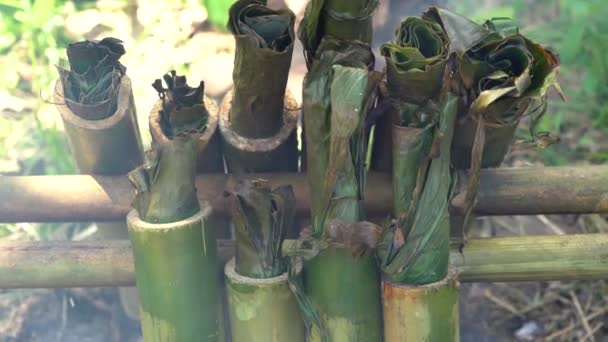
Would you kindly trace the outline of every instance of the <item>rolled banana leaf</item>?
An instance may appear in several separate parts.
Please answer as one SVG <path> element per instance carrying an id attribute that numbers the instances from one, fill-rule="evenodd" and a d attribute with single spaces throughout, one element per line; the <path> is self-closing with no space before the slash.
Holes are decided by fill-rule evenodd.
<path id="1" fill-rule="evenodd" d="M 421 17 L 409 17 L 402 21 L 395 33 L 395 41 L 383 44 L 380 49 L 381 53 L 385 57 L 388 98 L 382 101 L 390 103 L 389 108 L 379 120 L 376 125 L 374 144 L 378 153 L 372 156 L 372 165 L 384 165 L 385 169 L 391 170 L 392 158 L 390 153 L 378 151 L 378 147 L 385 148 L 392 146 L 391 140 L 394 136 L 391 132 L 392 124 L 421 130 L 434 120 L 433 116 L 429 114 L 429 109 L 439 94 L 450 48 L 448 37 L 441 24 L 440 20 L 429 11 Z"/>
<path id="2" fill-rule="evenodd" d="M 340 65 L 367 70 L 368 65 L 373 64 L 373 56 L 368 45 L 352 44 L 327 38 L 322 43 L 320 49 L 322 53 L 307 75 L 304 82 L 302 113 L 305 129 L 305 139 L 307 146 L 307 175 L 311 192 L 311 216 L 315 233 L 322 234 L 326 219 L 334 217 L 339 213 L 342 219 L 352 222 L 358 221 L 362 216 L 360 204 L 364 172 L 363 163 L 364 153 L 360 146 L 363 142 L 360 130 L 363 126 L 364 117 L 353 117 L 353 113 L 364 116 L 363 107 L 357 112 L 346 113 L 352 117 L 332 117 L 331 87 L 333 82 L 333 65 Z M 335 191 L 342 199 L 331 204 Z M 338 166 L 346 170 L 339 172 L 341 179 L 337 180 L 338 170 L 330 170 Z M 348 84 L 335 83 L 337 87 L 345 88 Z M 333 208 L 339 205 L 341 209 Z M 333 154 L 338 154 L 335 159 Z"/>
<path id="3" fill-rule="evenodd" d="M 234 87 L 230 117 L 231 125 L 235 132 L 246 138 L 264 138 L 273 136 L 283 127 L 283 114 L 285 93 L 295 39 L 294 27 L 295 15 L 289 9 L 273 10 L 266 7 L 264 2 L 256 0 L 239 0 L 230 9 L 230 17 L 228 28 L 235 38 L 236 44 L 233 78 Z"/>
<path id="4" fill-rule="evenodd" d="M 458 97 L 447 94 L 436 126 L 425 129 L 412 129 L 395 132 L 393 174 L 395 193 L 405 193 L 406 195 L 396 197 L 397 223 L 385 232 L 378 250 L 383 270 L 388 280 L 392 282 L 413 285 L 422 285 L 437 282 L 446 277 L 448 269 L 450 224 L 448 208 L 452 196 L 453 182 L 450 164 L 450 148 L 458 106 Z M 430 140 L 434 141 L 431 147 Z"/>
<path id="5" fill-rule="evenodd" d="M 481 167 L 495 167 L 501 163 L 513 139 L 515 130 L 522 117 L 530 115 L 534 124 L 544 114 L 547 90 L 554 85 L 560 92 L 556 77 L 559 66 L 559 59 L 557 55 L 518 33 L 515 25 L 507 25 L 503 20 L 499 22 L 488 21 L 482 27 L 485 31 L 483 38 L 477 41 L 462 53 L 458 55 L 459 75 L 461 79 L 461 93 L 467 94 L 464 99 L 464 109 L 460 113 L 453 146 L 453 163 L 457 169 L 466 169 L 473 165 L 472 159 L 481 159 Z M 478 125 L 483 126 L 485 133 L 485 142 L 479 142 L 484 147 L 481 157 L 472 155 Z"/>
<path id="6" fill-rule="evenodd" d="M 376 341 L 382 338 L 379 273 L 365 239 L 378 231 L 360 223 L 364 217 L 362 204 L 365 179 L 365 119 L 373 99 L 372 92 L 378 82 L 376 75 L 368 71 L 367 67 L 373 60 L 368 46 L 326 39 L 320 44 L 322 53 L 312 67 L 304 83 L 303 111 L 307 146 L 308 176 L 312 197 L 311 215 L 313 224 L 311 236 L 327 246 L 304 265 L 304 290 L 319 318 L 310 335 L 310 341 Z"/>
<path id="7" fill-rule="evenodd" d="M 316 58 L 319 47 L 324 38 L 330 38 L 348 41 L 356 41 L 361 43 L 370 45 L 373 33 L 372 26 L 372 16 L 379 3 L 379 0 L 311 0 L 307 6 L 305 14 L 299 28 L 298 35 L 303 44 L 305 53 L 310 67 L 312 62 L 312 58 Z"/>
<path id="8" fill-rule="evenodd" d="M 287 231 L 293 223 L 295 214 L 295 197 L 291 186 L 281 186 L 271 191 L 267 181 L 262 180 L 244 181 L 232 196 L 232 210 L 236 236 L 235 271 L 240 275 L 251 278 L 270 278 L 278 276 L 287 271 L 287 260 L 282 254 L 281 248 L 286 236 Z"/>
<path id="9" fill-rule="evenodd" d="M 122 78 L 127 70 L 119 61 L 120 57 L 126 52 L 122 41 L 116 38 L 108 37 L 98 42 L 86 41 L 70 44 L 67 49 L 67 54 L 70 70 L 57 66 L 63 88 L 66 104 L 75 114 L 86 120 L 99 120 L 109 117 L 116 111 L 118 94 Z"/>

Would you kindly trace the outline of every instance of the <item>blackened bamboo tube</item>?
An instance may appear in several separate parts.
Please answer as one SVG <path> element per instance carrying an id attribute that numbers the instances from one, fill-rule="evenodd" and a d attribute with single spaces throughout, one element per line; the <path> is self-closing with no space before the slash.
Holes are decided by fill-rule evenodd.
<path id="1" fill-rule="evenodd" d="M 305 330 L 296 299 L 288 284 L 288 274 L 284 273 L 276 277 L 268 278 L 253 278 L 242 276 L 235 271 L 235 260 L 234 258 L 225 265 L 226 286 L 232 337 L 232 342 L 305 342 Z"/>
<path id="2" fill-rule="evenodd" d="M 81 118 L 66 105 L 62 81 L 57 81 L 55 87 L 55 102 L 62 119 L 72 153 L 80 172 L 84 174 L 117 175 L 125 174 L 143 163 L 143 150 L 132 91 L 132 85 L 130 80 L 125 74 L 121 80 L 118 95 L 116 111 L 108 117 L 100 120 L 90 120 Z M 126 239 L 128 236 L 126 224 L 123 220 L 119 222 L 109 222 L 97 223 L 98 230 L 92 238 L 107 239 Z M 120 288 L 120 295 L 124 310 L 132 319 L 137 317 L 137 306 L 136 295 L 132 289 Z"/>
<path id="3" fill-rule="evenodd" d="M 393 283 L 387 280 L 383 281 L 383 309 L 385 341 L 414 342 L 422 341 L 435 342 L 459 341 L 458 289 L 459 285 L 454 273 L 450 272 L 446 278 L 438 282 L 425 285 L 415 286 Z"/>
<path id="4" fill-rule="evenodd" d="M 297 103 L 291 94 L 287 91 L 285 96 L 283 114 L 276 119 L 282 124 L 277 133 L 272 136 L 251 138 L 246 137 L 234 127 L 231 118 L 233 92 L 229 91 L 224 98 L 220 107 L 219 124 L 224 144 L 223 146 L 227 168 L 229 173 L 262 172 L 278 172 L 297 171 L 298 157 L 296 131 L 298 111 Z"/>
<path id="5" fill-rule="evenodd" d="M 221 328 L 220 317 L 220 291 L 218 284 L 217 248 L 212 228 L 206 221 L 211 211 L 208 206 L 202 204 L 203 209 L 189 218 L 177 222 L 158 224 L 143 222 L 135 210 L 131 211 L 127 217 L 134 258 L 137 288 L 139 293 L 142 330 L 145 342 L 182 342 L 198 341 L 213 342 L 220 341 Z"/>
<path id="6" fill-rule="evenodd" d="M 55 87 L 55 102 L 62 119 L 72 153 L 79 171 L 84 174 L 115 175 L 125 174 L 143 163 L 143 150 L 132 92 L 131 80 L 126 75 L 122 77 L 118 94 L 116 112 L 106 118 L 99 120 L 88 120 L 82 118 L 70 110 L 66 104 L 63 88 L 61 81 L 57 81 Z M 124 222 L 108 223 L 98 223 L 98 238 L 118 239 L 127 237 L 127 229 Z"/>

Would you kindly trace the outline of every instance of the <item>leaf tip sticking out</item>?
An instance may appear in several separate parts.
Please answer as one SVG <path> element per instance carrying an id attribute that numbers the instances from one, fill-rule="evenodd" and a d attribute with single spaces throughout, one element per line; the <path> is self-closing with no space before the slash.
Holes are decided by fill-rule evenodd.
<path id="1" fill-rule="evenodd" d="M 197 87 L 193 88 L 188 85 L 185 76 L 178 76 L 174 69 L 162 77 L 167 87 L 163 87 L 161 79 L 157 79 L 152 83 L 152 87 L 156 90 L 163 104 L 160 119 L 160 125 L 164 133 L 171 139 L 176 136 L 186 134 L 203 132 L 208 121 L 208 113 L 204 105 L 204 83 L 202 80 Z"/>
<path id="2" fill-rule="evenodd" d="M 121 80 L 127 69 L 118 61 L 126 52 L 123 42 L 116 38 L 108 37 L 98 41 L 84 41 L 69 44 L 66 50 L 70 71 L 58 66 L 61 81 L 67 105 L 74 113 L 84 119 L 93 120 L 103 119 L 112 115 L 116 110 L 118 94 Z"/>
<path id="3" fill-rule="evenodd" d="M 273 190 L 266 180 L 257 179 L 241 181 L 232 193 L 232 206 L 233 220 L 236 232 L 236 271 L 241 275 L 254 278 L 268 278 L 277 276 L 285 272 L 287 268 L 287 262 L 281 250 L 287 231 L 293 223 L 295 212 L 295 197 L 291 186 L 281 186 Z"/>

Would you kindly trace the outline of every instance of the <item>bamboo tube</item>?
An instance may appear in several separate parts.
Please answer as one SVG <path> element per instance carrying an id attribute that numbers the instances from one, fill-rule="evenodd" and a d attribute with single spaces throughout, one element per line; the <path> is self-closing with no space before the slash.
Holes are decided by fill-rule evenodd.
<path id="1" fill-rule="evenodd" d="M 608 264 L 605 260 L 608 249 L 608 234 L 579 234 L 575 235 L 543 236 L 527 236 L 468 240 L 461 253 L 459 245 L 451 246 L 450 263 L 457 273 L 459 282 L 496 282 L 605 279 L 608 272 Z M 130 286 L 135 284 L 133 256 L 129 241 L 123 240 L 111 241 L 0 241 L 0 288 L 50 288 L 73 287 Z M 218 260 L 222 265 L 234 256 L 234 241 L 218 240 Z M 296 240 L 285 240 L 283 249 L 288 251 Z"/>
<path id="2" fill-rule="evenodd" d="M 225 265 L 225 270 L 228 304 L 232 333 L 232 341 L 237 342 L 305 342 L 305 330 L 296 300 L 288 285 L 287 272 L 277 277 L 263 279 L 251 278 L 237 274 L 235 270 L 235 259 L 233 258 Z"/>
<path id="3" fill-rule="evenodd" d="M 608 166 L 572 166 L 564 167 L 504 168 L 482 170 L 480 187 L 474 213 L 480 216 L 503 215 L 567 214 L 608 213 Z M 0 201 L 0 222 L 63 222 L 86 221 L 108 221 L 124 219 L 129 210 L 134 195 L 127 177 L 123 176 L 62 175 L 58 176 L 0 176 L 0 198 L 7 200 Z M 391 211 L 393 198 L 390 175 L 382 173 L 369 173 L 366 180 L 365 207 L 369 217 L 381 217 Z M 215 211 L 222 215 L 228 215 L 229 202 L 223 195 L 224 189 L 236 181 L 232 175 L 209 174 L 196 177 L 199 200 L 208 201 Z M 241 175 L 246 179 L 266 178 L 272 187 L 284 184 L 292 184 L 296 196 L 296 214 L 301 217 L 309 215 L 310 197 L 305 174 L 287 173 Z M 451 212 L 459 212 L 463 195 L 458 194 L 452 202 Z M 465 173 L 458 179 L 461 184 L 468 182 Z"/>
<path id="4" fill-rule="evenodd" d="M 71 111 L 66 104 L 62 82 L 57 80 L 55 87 L 55 100 L 56 106 L 62 118 L 72 153 L 80 173 L 91 174 L 117 175 L 126 173 L 143 163 L 143 151 L 132 92 L 131 80 L 125 75 L 121 80 L 117 103 L 117 109 L 115 113 L 104 119 L 98 120 L 85 120 Z M 98 223 L 97 238 L 118 239 L 127 237 L 127 228 L 123 221 L 114 223 Z"/>
<path id="5" fill-rule="evenodd" d="M 297 103 L 291 94 L 287 90 L 284 102 L 284 111 L 282 119 L 283 124 L 276 134 L 270 137 L 248 138 L 242 135 L 233 128 L 230 119 L 230 113 L 232 105 L 233 92 L 229 91 L 224 98 L 220 107 L 219 123 L 224 145 L 224 152 L 228 171 L 232 173 L 257 172 L 276 172 L 297 171 L 297 164 L 298 160 L 296 130 L 298 111 Z"/>
<path id="6" fill-rule="evenodd" d="M 386 341 L 413 342 L 423 341 L 434 342 L 440 342 L 459 341 L 458 297 L 459 293 L 458 289 L 459 285 L 454 273 L 449 273 L 447 277 L 441 281 L 425 285 L 413 286 L 402 284 L 396 284 L 385 280 L 382 284 L 383 288 L 383 303 L 384 333 Z"/>
<path id="7" fill-rule="evenodd" d="M 121 79 L 117 101 L 116 112 L 101 120 L 90 120 L 82 118 L 73 112 L 67 105 L 61 80 L 57 81 L 55 87 L 55 100 L 56 106 L 62 118 L 72 153 L 80 172 L 111 175 L 116 174 L 125 174 L 134 168 L 143 163 L 143 150 L 132 91 L 131 80 L 125 75 Z M 122 239 L 128 237 L 127 227 L 123 219 L 119 222 L 97 222 L 97 231 L 93 238 L 110 239 Z M 120 293 L 123 308 L 129 317 L 136 318 L 137 307 L 135 289 L 121 288 Z"/>
<path id="8" fill-rule="evenodd" d="M 124 174 L 138 166 L 143 162 L 143 152 L 133 99 L 131 81 L 127 76 L 123 76 L 118 94 L 117 111 L 106 119 L 98 120 L 87 120 L 83 119 L 71 111 L 65 103 L 64 92 L 61 82 L 57 81 L 55 87 L 55 99 L 56 107 L 62 118 L 70 146 L 77 165 L 81 173 L 91 173 L 112 175 L 117 174 Z"/>
<path id="9" fill-rule="evenodd" d="M 130 237 L 132 242 L 137 284 L 141 306 L 140 311 L 143 335 L 146 342 L 153 341 L 217 341 L 220 333 L 218 283 L 218 272 L 216 250 L 216 244 L 211 227 L 205 222 L 211 211 L 207 208 L 187 219 L 173 223 L 161 224 L 153 224 L 142 221 L 135 210 L 131 211 L 127 217 Z"/>
<path id="10" fill-rule="evenodd" d="M 204 106 L 209 115 L 205 130 L 198 139 L 198 146 L 197 169 L 197 173 L 223 173 L 224 170 L 218 126 L 218 110 L 213 100 L 206 96 L 204 98 Z M 158 100 L 152 109 L 149 116 L 149 128 L 153 141 L 157 142 L 161 144 L 167 143 L 169 139 L 161 128 L 160 123 L 161 113 L 163 106 L 162 101 Z"/>
<path id="11" fill-rule="evenodd" d="M 355 260 L 347 248 L 329 248 L 319 253 L 319 255 L 304 264 L 304 283 L 306 293 L 314 294 L 311 298 L 318 309 L 321 322 L 329 336 L 329 341 L 382 341 L 381 310 L 378 299 L 380 295 L 380 274 L 376 267 L 376 261 L 372 255 Z M 310 332 L 309 342 L 323 341 L 321 331 L 315 326 Z M 359 279 L 358 283 L 352 280 Z"/>

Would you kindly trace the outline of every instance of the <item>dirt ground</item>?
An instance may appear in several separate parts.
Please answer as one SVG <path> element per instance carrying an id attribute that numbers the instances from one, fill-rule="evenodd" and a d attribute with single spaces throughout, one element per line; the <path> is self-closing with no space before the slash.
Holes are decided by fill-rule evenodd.
<path id="1" fill-rule="evenodd" d="M 200 77 L 206 81 L 206 92 L 219 100 L 231 86 L 234 43 L 230 35 L 209 30 L 202 22 L 205 16 L 204 8 L 192 4 L 186 9 L 163 2 L 140 2 L 138 7 L 125 9 L 111 1 L 99 1 L 99 8 L 71 14 L 66 19 L 66 30 L 75 40 L 114 36 L 124 39 L 128 50 L 123 62 L 133 83 L 136 102 L 141 127 L 147 127 L 147 115 L 157 97 L 150 83 L 170 69 L 187 70 L 191 83 L 196 83 Z M 460 298 L 461 328 L 461 340 L 465 342 L 537 340 L 574 341 L 588 339 L 590 333 L 595 333 L 596 341 L 608 341 L 608 318 L 604 296 L 604 282 L 578 282 L 574 283 L 546 282 L 515 284 L 463 284 Z M 91 289 L 25 289 L 0 291 L 0 342 L 100 341 L 142 341 L 138 322 L 127 317 L 121 307 L 117 288 L 95 288 Z M 503 217 L 479 220 L 474 236 L 482 237 L 533 234 L 557 234 L 579 232 L 608 232 L 606 227 L 592 216 L 584 217 L 539 217 Z M 390 40 L 394 29 L 401 17 L 417 13 L 432 2 L 413 1 L 390 11 L 385 0 L 376 17 L 375 30 L 375 43 Z M 292 94 L 300 98 L 302 81 L 306 70 L 299 42 L 296 47 L 288 86 Z M 527 155 L 513 153 L 506 162 L 511 165 L 526 165 L 532 163 Z M 301 17 L 304 0 L 286 0 L 290 7 Z M 382 60 L 378 59 L 378 69 L 382 69 Z M 149 136 L 144 134 L 144 140 L 149 144 Z"/>

